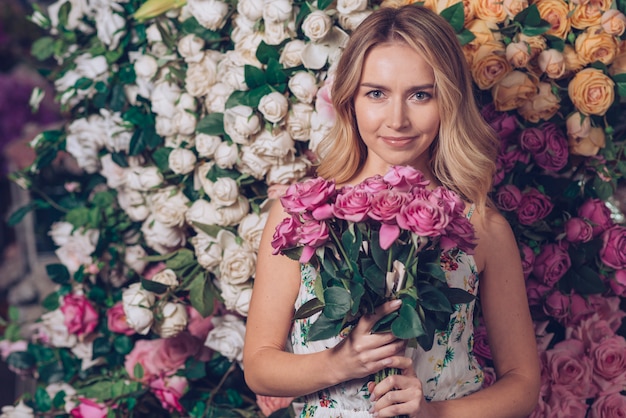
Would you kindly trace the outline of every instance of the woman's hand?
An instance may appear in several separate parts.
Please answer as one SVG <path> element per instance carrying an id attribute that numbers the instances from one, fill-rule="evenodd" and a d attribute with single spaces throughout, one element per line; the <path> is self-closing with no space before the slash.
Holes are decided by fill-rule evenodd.
<path id="1" fill-rule="evenodd" d="M 380 417 L 392 417 L 404 415 L 410 418 L 424 418 L 432 416 L 428 402 L 424 399 L 421 382 L 417 377 L 413 365 L 412 359 L 401 356 L 396 356 L 391 359 L 391 363 L 388 367 L 398 368 L 402 370 L 402 374 L 388 376 L 379 383 L 369 382 L 368 387 L 370 394 L 370 400 L 375 403 L 370 411 Z"/>
<path id="2" fill-rule="evenodd" d="M 366 377 L 391 365 L 393 356 L 401 356 L 404 352 L 406 343 L 389 332 L 381 333 L 372 333 L 371 330 L 380 319 L 399 308 L 401 304 L 401 300 L 395 300 L 386 303 L 377 308 L 374 314 L 363 316 L 345 339 L 329 350 L 333 358 L 332 363 L 335 370 L 338 374 L 337 381 L 346 381 Z"/>

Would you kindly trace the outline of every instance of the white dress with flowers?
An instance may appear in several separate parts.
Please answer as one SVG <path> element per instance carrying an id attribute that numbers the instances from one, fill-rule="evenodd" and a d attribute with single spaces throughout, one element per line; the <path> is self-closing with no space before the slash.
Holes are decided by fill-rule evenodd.
<path id="1" fill-rule="evenodd" d="M 408 348 L 406 354 L 413 358 L 417 375 L 421 381 L 426 399 L 434 401 L 458 398 L 481 389 L 483 373 L 473 353 L 473 316 L 475 301 L 466 304 L 455 305 L 455 310 L 451 315 L 447 331 L 437 331 L 432 349 L 426 352 L 419 347 L 415 349 Z M 343 383 L 306 396 L 305 404 L 300 417 L 331 418 L 351 418 L 372 417 L 368 411 L 372 405 L 369 399 L 367 383 L 372 378 L 364 378 Z M 442 253 L 442 268 L 446 273 L 448 284 L 452 287 L 461 288 L 476 296 L 478 291 L 478 275 L 474 258 L 462 252 L 458 252 L 454 257 L 449 253 Z M 317 316 L 295 321 L 291 331 L 291 345 L 293 353 L 302 354 L 318 352 L 334 346 L 346 337 L 347 333 L 326 340 L 316 341 L 308 341 L 307 337 L 309 328 Z M 303 265 L 301 269 L 301 285 L 295 309 L 314 297 L 314 284 L 317 274 L 316 270 L 310 265 Z"/>

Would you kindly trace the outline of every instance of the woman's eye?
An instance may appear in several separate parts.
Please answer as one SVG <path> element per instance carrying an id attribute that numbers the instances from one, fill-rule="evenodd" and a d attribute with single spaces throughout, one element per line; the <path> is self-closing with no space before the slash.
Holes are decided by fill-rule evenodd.
<path id="1" fill-rule="evenodd" d="M 375 90 L 368 92 L 366 95 L 371 98 L 376 99 L 382 98 L 383 94 L 382 91 L 378 90 Z"/>
<path id="2" fill-rule="evenodd" d="M 415 100 L 419 101 L 423 101 L 427 100 L 432 97 L 431 94 L 430 94 L 426 92 L 416 92 L 414 95 Z"/>

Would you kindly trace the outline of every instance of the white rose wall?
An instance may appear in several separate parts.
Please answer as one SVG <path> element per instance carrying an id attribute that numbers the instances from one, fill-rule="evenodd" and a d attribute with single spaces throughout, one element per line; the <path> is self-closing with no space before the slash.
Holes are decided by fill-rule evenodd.
<path id="1" fill-rule="evenodd" d="M 41 60 L 53 59 L 56 65 L 49 76 L 67 118 L 61 129 L 44 131 L 31 142 L 37 156 L 32 166 L 12 176 L 25 189 L 38 190 L 42 175 L 61 155 L 70 156 L 81 171 L 67 172 L 66 191 L 53 199 L 35 192 L 29 205 L 16 211 L 9 221 L 17 224 L 29 210 L 54 209 L 59 217 L 49 231 L 59 261 L 46 267 L 55 290 L 41 302 L 46 314 L 26 333 L 15 314 L 8 319 L 3 336 L 3 359 L 17 373 L 34 377 L 38 388 L 3 408 L 3 417 L 19 416 L 184 416 L 247 417 L 286 414 L 290 400 L 258 397 L 245 386 L 241 365 L 248 304 L 253 290 L 256 255 L 268 205 L 287 185 L 313 173 L 318 145 L 335 121 L 329 98 L 337 61 L 351 32 L 373 9 L 405 3 L 358 0 L 325 1 L 247 0 L 60 0 L 45 8 L 36 8 L 31 18 L 48 33 L 34 44 L 32 53 Z M 423 2 L 450 22 L 464 48 L 484 117 L 498 133 L 501 143 L 492 198 L 511 224 L 518 239 L 542 365 L 542 394 L 533 416 L 614 417 L 626 411 L 626 302 L 626 227 L 619 197 L 625 185 L 626 99 L 626 1 L 592 0 L 478 0 L 460 1 Z M 474 347 L 484 369 L 486 387 L 495 377 L 483 325 L 478 321 Z"/>

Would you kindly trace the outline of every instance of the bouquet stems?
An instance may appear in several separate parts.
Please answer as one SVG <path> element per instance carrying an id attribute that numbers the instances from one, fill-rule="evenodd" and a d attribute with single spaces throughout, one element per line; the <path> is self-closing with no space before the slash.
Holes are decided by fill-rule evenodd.
<path id="1" fill-rule="evenodd" d="M 374 380 L 376 384 L 380 383 L 383 380 L 388 377 L 394 375 L 398 375 L 402 373 L 401 369 L 397 368 L 386 368 L 377 372 L 374 377 Z M 408 418 L 408 416 L 404 415 L 400 415 L 393 418 Z"/>

